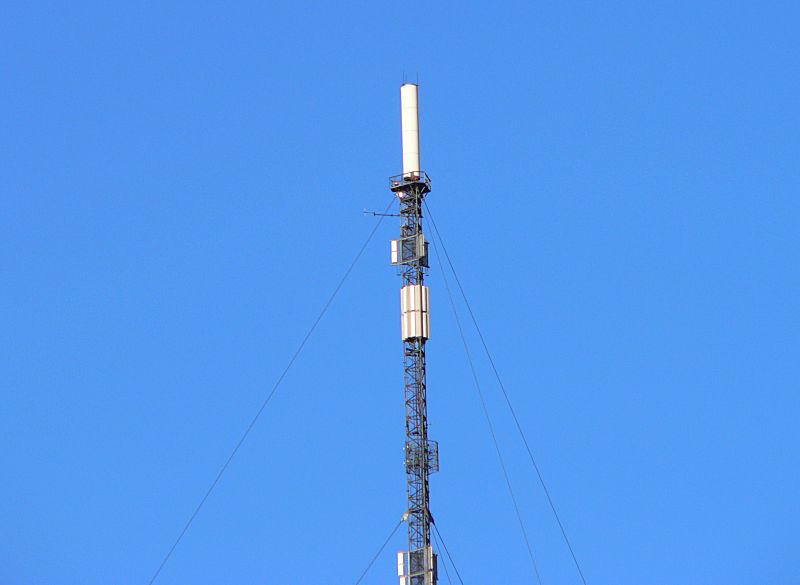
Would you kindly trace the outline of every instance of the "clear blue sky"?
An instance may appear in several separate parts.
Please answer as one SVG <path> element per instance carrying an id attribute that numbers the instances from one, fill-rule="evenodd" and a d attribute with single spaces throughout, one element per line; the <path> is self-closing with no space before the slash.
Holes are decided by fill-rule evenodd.
<path id="1" fill-rule="evenodd" d="M 399 87 L 404 75 L 421 83 L 422 158 L 435 184 L 430 202 L 591 585 L 783 584 L 800 582 L 799 237 L 798 5 L 794 2 L 432 2 L 391 3 L 17 2 L 4 5 L 0 22 L 0 584 L 145 584 L 375 221 L 360 212 L 386 206 L 386 177 L 399 172 Z M 391 217 L 384 224 L 284 384 L 164 570 L 157 583 L 352 583 L 404 510 L 402 377 L 396 276 L 388 261 L 388 241 L 398 230 Z M 432 478 L 432 509 L 467 584 L 532 584 L 530 567 L 463 355 L 438 269 L 430 277 L 433 317 L 429 356 L 431 436 L 440 442 L 441 472 Z M 483 360 L 479 368 L 545 585 L 580 583 Z M 363 583 L 394 583 L 399 533 Z"/>

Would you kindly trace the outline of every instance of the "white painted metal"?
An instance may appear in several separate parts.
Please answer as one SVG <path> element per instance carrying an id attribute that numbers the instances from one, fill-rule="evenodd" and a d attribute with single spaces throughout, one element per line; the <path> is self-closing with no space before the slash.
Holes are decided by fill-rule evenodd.
<path id="1" fill-rule="evenodd" d="M 426 256 L 426 245 L 425 241 L 424 234 L 420 232 L 417 236 L 417 239 L 415 248 L 416 258 L 421 258 Z"/>
<path id="2" fill-rule="evenodd" d="M 397 552 L 397 568 L 399 577 L 403 577 L 405 574 L 405 552 Z"/>
<path id="3" fill-rule="evenodd" d="M 399 240 L 391 240 L 391 262 L 393 265 L 399 263 Z"/>
<path id="4" fill-rule="evenodd" d="M 419 123 L 418 110 L 418 88 L 417 84 L 406 83 L 401 86 L 401 118 L 402 140 L 403 175 L 406 179 L 418 177 L 420 172 Z"/>
<path id="5" fill-rule="evenodd" d="M 427 286 L 416 284 L 418 285 L 408 285 L 401 288 L 401 335 L 403 340 L 418 338 L 428 339 L 430 322 L 429 317 L 429 291 Z"/>

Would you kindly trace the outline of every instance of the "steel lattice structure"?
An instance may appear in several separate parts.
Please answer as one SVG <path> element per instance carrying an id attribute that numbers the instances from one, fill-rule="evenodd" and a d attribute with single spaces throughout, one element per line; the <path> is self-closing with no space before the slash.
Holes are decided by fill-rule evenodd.
<path id="1" fill-rule="evenodd" d="M 401 296 L 401 337 L 403 341 L 403 371 L 405 414 L 405 466 L 408 509 L 404 517 L 408 525 L 408 550 L 398 553 L 398 574 L 401 585 L 435 585 L 437 580 L 436 559 L 431 546 L 431 524 L 429 482 L 429 474 L 438 470 L 438 445 L 428 439 L 426 369 L 426 343 L 429 336 L 429 305 L 428 290 L 424 283 L 428 265 L 428 248 L 422 229 L 423 207 L 424 196 L 431 190 L 429 177 L 420 168 L 419 143 L 418 86 L 414 84 L 404 83 L 401 87 L 401 116 L 403 173 L 390 179 L 390 189 L 399 197 L 400 239 L 392 241 L 392 264 L 397 265 L 402 279 Z"/>
<path id="2" fill-rule="evenodd" d="M 401 221 L 400 238 L 393 244 L 393 263 L 399 265 L 403 291 L 424 290 L 424 306 L 407 306 L 400 302 L 404 317 L 416 307 L 420 315 L 420 330 L 414 330 L 414 325 L 404 325 L 403 340 L 403 373 L 405 408 L 405 462 L 407 493 L 408 554 L 398 561 L 404 563 L 406 575 L 401 575 L 401 585 L 433 585 L 436 581 L 436 560 L 431 547 L 431 523 L 429 485 L 429 474 L 438 471 L 438 444 L 428 439 L 426 370 L 427 312 L 427 290 L 424 286 L 425 275 L 428 269 L 427 245 L 422 231 L 423 199 L 430 190 L 430 182 L 425 172 L 390 179 L 391 189 L 398 195 Z"/>

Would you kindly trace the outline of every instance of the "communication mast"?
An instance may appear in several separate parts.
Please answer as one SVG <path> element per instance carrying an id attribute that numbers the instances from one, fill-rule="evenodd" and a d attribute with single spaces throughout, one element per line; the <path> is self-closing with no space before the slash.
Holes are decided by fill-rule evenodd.
<path id="1" fill-rule="evenodd" d="M 401 310 L 401 332 L 404 361 L 403 365 L 405 408 L 405 463 L 408 507 L 406 517 L 408 528 L 408 550 L 399 552 L 397 557 L 400 585 L 435 585 L 437 581 L 437 559 L 431 547 L 431 516 L 429 508 L 429 475 L 439 470 L 438 444 L 428 439 L 426 391 L 426 363 L 425 348 L 429 335 L 429 292 L 423 281 L 428 269 L 428 246 L 422 230 L 423 199 L 431 189 L 430 179 L 420 166 L 418 102 L 418 85 L 405 82 L 401 88 L 402 174 L 390 178 L 390 188 L 399 199 L 400 238 L 391 242 L 391 262 L 398 267 L 402 280 L 400 300 Z"/>

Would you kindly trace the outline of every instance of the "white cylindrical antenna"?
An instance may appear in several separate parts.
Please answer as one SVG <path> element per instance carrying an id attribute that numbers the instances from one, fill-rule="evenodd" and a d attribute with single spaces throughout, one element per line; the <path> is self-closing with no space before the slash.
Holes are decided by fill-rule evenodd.
<path id="1" fill-rule="evenodd" d="M 420 173 L 419 125 L 418 110 L 418 85 L 410 83 L 404 83 L 401 87 L 401 117 L 403 172 L 403 177 L 415 179 L 419 177 Z"/>

